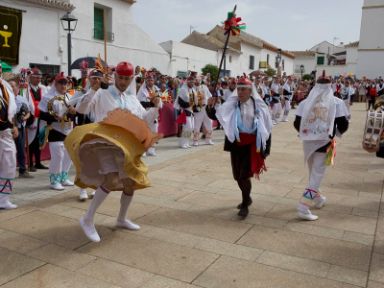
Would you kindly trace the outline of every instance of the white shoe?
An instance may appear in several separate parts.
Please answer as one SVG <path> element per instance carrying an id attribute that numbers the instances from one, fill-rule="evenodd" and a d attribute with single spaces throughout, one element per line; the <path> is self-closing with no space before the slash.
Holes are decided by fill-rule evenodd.
<path id="1" fill-rule="evenodd" d="M 146 153 L 148 157 L 149 156 L 156 156 L 156 153 L 155 148 L 152 147 L 148 149 Z"/>
<path id="2" fill-rule="evenodd" d="M 51 189 L 61 191 L 65 189 L 62 185 L 61 183 L 54 183 L 56 184 L 51 184 L 50 187 Z"/>
<path id="3" fill-rule="evenodd" d="M 277 125 L 278 124 L 276 120 L 274 120 L 272 121 L 273 125 Z"/>
<path id="4" fill-rule="evenodd" d="M 206 141 L 206 145 L 214 145 L 214 141 L 213 143 L 212 139 L 207 139 Z"/>
<path id="5" fill-rule="evenodd" d="M 86 222 L 83 217 L 82 217 L 79 222 L 82 229 L 88 239 L 94 242 L 100 242 L 101 240 L 100 236 L 99 236 L 93 223 L 86 223 Z"/>
<path id="6" fill-rule="evenodd" d="M 319 209 L 320 209 L 325 205 L 326 201 L 327 200 L 325 196 L 320 195 L 320 196 L 316 198 L 313 200 L 315 204 L 314 206 Z"/>
<path id="7" fill-rule="evenodd" d="M 193 146 L 197 147 L 198 145 L 199 147 L 199 142 L 197 141 L 193 141 Z M 188 146 L 189 146 L 189 145 L 188 144 Z"/>
<path id="8" fill-rule="evenodd" d="M 280 121 L 283 122 L 288 122 L 288 119 L 286 118 L 284 118 Z"/>
<path id="9" fill-rule="evenodd" d="M 147 153 L 145 151 L 142 156 L 143 157 L 147 157 Z"/>
<path id="10" fill-rule="evenodd" d="M 185 144 L 183 145 L 179 148 L 186 149 L 191 148 L 188 146 L 190 145 Z"/>
<path id="11" fill-rule="evenodd" d="M 0 209 L 10 210 L 12 209 L 16 209 L 18 206 L 14 204 L 9 201 L 9 195 L 1 195 L 0 198 Z"/>
<path id="12" fill-rule="evenodd" d="M 123 220 L 118 220 L 116 224 L 117 227 L 123 228 L 129 230 L 136 231 L 140 230 L 141 227 L 137 224 L 136 224 L 131 221 L 127 219 Z"/>
<path id="13" fill-rule="evenodd" d="M 314 221 L 318 219 L 318 216 L 312 214 L 309 208 L 301 204 L 300 203 L 297 209 L 298 211 L 298 217 L 301 219 L 309 221 Z"/>
<path id="14" fill-rule="evenodd" d="M 61 185 L 64 186 L 74 186 L 74 182 L 73 182 L 68 179 L 64 180 L 66 181 L 61 182 Z"/>
<path id="15" fill-rule="evenodd" d="M 91 193 L 89 196 L 90 199 L 93 199 L 95 195 L 96 190 L 95 192 L 95 190 L 92 192 Z"/>
<path id="16" fill-rule="evenodd" d="M 88 199 L 89 198 L 87 192 L 87 190 L 85 189 L 81 189 L 80 192 L 79 199 L 80 201 L 84 201 Z"/>

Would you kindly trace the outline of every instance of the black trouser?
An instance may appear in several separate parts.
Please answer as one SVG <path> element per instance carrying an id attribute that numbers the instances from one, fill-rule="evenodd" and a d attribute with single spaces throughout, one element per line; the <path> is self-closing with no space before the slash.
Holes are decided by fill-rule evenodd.
<path id="1" fill-rule="evenodd" d="M 15 142 L 17 151 L 17 159 L 19 167 L 19 173 L 22 174 L 26 172 L 25 159 L 25 129 L 23 128 L 18 128 L 18 136 L 16 140 L 15 138 Z"/>
<path id="2" fill-rule="evenodd" d="M 249 178 L 246 178 L 242 179 L 238 179 L 237 181 L 238 185 L 242 192 L 242 204 L 245 205 L 250 205 L 248 204 L 250 201 L 250 197 L 252 186 L 251 179 Z"/>
<path id="3" fill-rule="evenodd" d="M 35 158 L 35 165 L 39 166 L 41 163 L 40 157 L 41 153 L 40 149 L 39 138 L 37 134 L 36 134 L 35 138 L 29 146 L 29 166 L 32 167 L 33 165 L 33 155 Z"/>
<path id="4" fill-rule="evenodd" d="M 368 99 L 368 109 L 369 111 L 371 106 L 373 110 L 374 108 L 374 106 L 375 100 L 370 99 L 369 101 Z"/>
<path id="5" fill-rule="evenodd" d="M 231 162 L 232 170 L 234 178 L 237 182 L 240 189 L 242 193 L 242 204 L 247 205 L 250 201 L 250 196 L 252 187 L 251 180 L 252 175 L 251 168 L 251 162 L 250 158 L 251 150 L 250 152 L 251 146 L 243 146 L 235 148 L 231 151 Z"/>

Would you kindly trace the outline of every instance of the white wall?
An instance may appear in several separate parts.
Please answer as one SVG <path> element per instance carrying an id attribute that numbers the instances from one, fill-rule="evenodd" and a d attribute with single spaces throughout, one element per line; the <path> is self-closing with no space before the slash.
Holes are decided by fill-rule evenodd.
<path id="1" fill-rule="evenodd" d="M 285 69 L 281 71 L 284 72 L 288 75 L 290 75 L 294 74 L 294 59 L 287 57 L 283 55 L 282 58 L 283 59 L 285 63 L 284 68 Z"/>
<path id="2" fill-rule="evenodd" d="M 326 71 L 326 75 L 336 76 L 345 75 L 343 76 L 350 75 L 354 75 L 356 71 L 352 69 L 354 69 L 354 67 L 350 67 L 347 65 L 335 65 L 327 66 L 329 65 L 325 65 L 321 66 L 317 66 L 317 75 L 320 75 L 324 69 Z"/>
<path id="3" fill-rule="evenodd" d="M 312 48 L 310 50 L 314 52 L 328 54 L 332 54 L 344 51 L 345 49 L 346 48 L 342 47 L 335 46 L 327 41 L 324 41 L 316 45 Z"/>
<path id="4" fill-rule="evenodd" d="M 121 61 L 128 61 L 135 65 L 139 65 L 148 69 L 154 67 L 164 73 L 168 73 L 169 57 L 167 53 L 132 21 L 131 7 L 128 3 L 117 0 L 99 0 L 95 1 L 73 0 L 69 1 L 77 7 L 72 13 L 79 19 L 78 26 L 73 35 L 73 54 L 72 59 L 84 56 L 96 56 L 99 52 L 103 59 L 104 51 L 104 45 L 103 41 L 93 39 L 94 3 L 112 8 L 112 31 L 114 34 L 114 41 L 108 42 L 107 49 L 107 62 L 111 65 L 115 65 Z M 66 44 L 66 37 L 62 36 L 61 42 Z"/>
<path id="5" fill-rule="evenodd" d="M 384 37 L 382 37 L 382 29 L 384 26 L 384 0 L 367 1 L 367 0 L 363 3 L 366 8 L 363 7 L 362 14 L 362 18 L 360 34 L 359 49 L 384 49 Z M 365 9 L 368 7 L 374 5 L 382 5 L 382 7 Z"/>
<path id="6" fill-rule="evenodd" d="M 384 74 L 384 39 L 382 29 L 384 26 L 384 0 L 365 0 L 362 12 L 362 18 L 358 53 L 357 76 L 358 78 L 365 76 L 369 78 L 375 78 Z M 376 8 L 366 8 L 370 6 L 376 6 L 380 6 Z"/>
<path id="7" fill-rule="evenodd" d="M 357 64 L 358 58 L 358 47 L 348 47 L 350 48 L 346 48 L 346 53 L 347 51 L 346 58 L 346 64 Z"/>
<path id="8" fill-rule="evenodd" d="M 233 72 L 237 72 L 233 75 L 235 76 L 237 75 L 241 75 L 244 73 L 248 74 L 254 71 L 259 69 L 259 62 L 261 58 L 261 49 L 250 45 L 246 43 L 242 42 L 244 43 L 241 43 L 241 52 L 242 52 L 239 60 L 240 60 L 239 70 Z M 254 56 L 254 69 L 249 69 L 250 59 L 250 55 Z"/>
<path id="9" fill-rule="evenodd" d="M 359 51 L 359 56 L 356 74 L 358 78 L 362 78 L 363 76 L 367 77 L 371 79 L 374 79 L 380 76 L 384 78 L 384 51 Z"/>
<path id="10" fill-rule="evenodd" d="M 316 57 L 314 56 L 296 56 L 296 57 L 294 60 L 294 74 L 298 76 L 301 76 L 300 67 L 302 65 L 304 65 L 304 70 L 303 75 L 308 74 L 309 74 L 316 69 Z"/>
<path id="11" fill-rule="evenodd" d="M 22 10 L 26 10 L 26 12 L 22 14 L 22 30 L 19 51 L 19 65 L 13 68 L 13 72 L 18 72 L 23 67 L 29 67 L 29 63 L 35 63 L 49 65 L 60 65 L 62 55 L 59 48 L 59 35 L 61 27 L 59 18 L 62 16 L 63 12 L 55 9 L 47 8 L 32 4 L 18 1 L 3 0 L 0 1 L 0 5 Z"/>
<path id="12" fill-rule="evenodd" d="M 72 12 L 79 20 L 76 30 L 72 35 L 72 61 L 82 56 L 95 56 L 99 53 L 104 58 L 104 42 L 93 39 L 94 2 L 112 8 L 112 28 L 115 38 L 113 42 L 108 42 L 108 64 L 115 65 L 120 61 L 125 60 L 135 65 L 139 65 L 148 68 L 155 67 L 164 73 L 168 73 L 169 59 L 168 54 L 132 21 L 130 4 L 119 0 L 99 0 L 95 1 L 89 0 L 70 0 L 77 8 Z M 23 16 L 22 30 L 19 55 L 19 65 L 13 69 L 16 73 L 22 67 L 28 67 L 30 63 L 34 63 L 50 65 L 61 65 L 61 71 L 67 71 L 67 36 L 61 25 L 60 19 L 65 13 L 64 11 L 15 0 L 1 0 L 0 5 L 27 11 Z M 79 74 L 74 71 L 74 75 Z"/>
<path id="13" fill-rule="evenodd" d="M 184 72 L 188 72 L 189 70 L 194 71 L 201 73 L 201 69 L 208 64 L 218 65 L 218 56 L 217 52 L 210 50 L 205 49 L 187 44 L 179 42 L 171 41 L 160 43 L 160 45 L 163 49 L 169 53 L 170 64 L 168 68 L 168 74 L 172 76 L 176 76 L 178 71 Z"/>

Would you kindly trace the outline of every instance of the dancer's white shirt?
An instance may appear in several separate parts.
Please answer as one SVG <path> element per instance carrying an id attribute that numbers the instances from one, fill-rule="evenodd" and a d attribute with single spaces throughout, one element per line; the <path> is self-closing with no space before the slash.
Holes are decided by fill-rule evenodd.
<path id="1" fill-rule="evenodd" d="M 153 120 L 154 122 L 154 117 L 157 113 L 158 108 L 152 108 L 148 110 L 144 109 L 135 95 L 127 94 L 127 91 L 123 92 L 117 89 L 115 85 L 111 85 L 108 89 L 100 89 L 94 94 L 90 93 L 90 94 L 84 96 L 82 100 L 76 109 L 78 113 L 85 114 L 89 114 L 93 116 L 95 122 L 99 122 L 107 117 L 108 112 L 112 111 L 118 108 L 130 110 L 129 111 L 133 114 L 142 119 L 149 121 Z"/>

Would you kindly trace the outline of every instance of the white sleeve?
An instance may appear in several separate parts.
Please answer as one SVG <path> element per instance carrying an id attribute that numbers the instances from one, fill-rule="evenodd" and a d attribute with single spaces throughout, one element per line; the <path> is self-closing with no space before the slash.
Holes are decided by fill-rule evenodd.
<path id="1" fill-rule="evenodd" d="M 100 93 L 102 93 L 102 88 L 95 92 L 93 89 L 90 89 L 82 98 L 79 102 L 76 107 L 76 111 L 81 114 L 87 115 L 90 114 L 95 115 L 95 107 L 97 98 Z"/>
<path id="2" fill-rule="evenodd" d="M 32 97 L 31 98 L 30 92 L 28 88 L 24 89 L 23 90 L 23 97 L 26 101 L 30 112 L 33 116 L 35 113 L 35 108 Z"/>
<path id="3" fill-rule="evenodd" d="M 204 86 L 204 92 L 207 98 L 208 99 L 212 97 L 212 96 L 211 92 L 210 92 L 208 87 L 205 85 Z"/>
<path id="4" fill-rule="evenodd" d="M 342 99 L 335 98 L 336 100 L 336 114 L 335 116 L 336 118 L 345 116 L 345 117 L 349 116 L 349 113 L 344 101 L 340 100 Z"/>
<path id="5" fill-rule="evenodd" d="M 306 101 L 305 100 L 301 102 L 300 103 L 296 111 L 296 115 L 301 117 L 303 113 L 303 108 Z"/>
<path id="6" fill-rule="evenodd" d="M 74 95 L 69 99 L 68 104 L 72 106 L 76 106 L 81 100 L 82 98 L 85 94 L 81 91 L 76 91 Z"/>
<path id="7" fill-rule="evenodd" d="M 144 120 L 148 123 L 152 123 L 157 119 L 158 115 L 158 109 L 160 108 L 154 107 L 147 110 L 143 107 L 137 98 L 135 98 L 137 104 L 136 104 L 139 110 L 139 118 L 140 118 Z"/>

